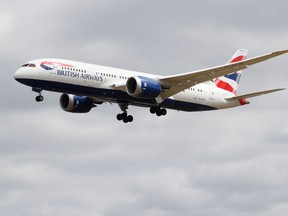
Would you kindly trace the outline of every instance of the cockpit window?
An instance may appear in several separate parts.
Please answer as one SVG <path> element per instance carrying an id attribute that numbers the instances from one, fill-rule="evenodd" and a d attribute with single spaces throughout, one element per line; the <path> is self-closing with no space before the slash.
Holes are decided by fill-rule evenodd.
<path id="1" fill-rule="evenodd" d="M 28 67 L 36 67 L 36 65 L 32 63 L 28 65 L 30 66 Z"/>
<path id="2" fill-rule="evenodd" d="M 21 66 L 23 67 L 35 67 L 37 66 L 33 63 L 27 63 L 23 65 Z"/>
<path id="3" fill-rule="evenodd" d="M 22 65 L 22 67 L 26 67 L 30 64 L 29 63 L 25 63 L 27 64 Z"/>

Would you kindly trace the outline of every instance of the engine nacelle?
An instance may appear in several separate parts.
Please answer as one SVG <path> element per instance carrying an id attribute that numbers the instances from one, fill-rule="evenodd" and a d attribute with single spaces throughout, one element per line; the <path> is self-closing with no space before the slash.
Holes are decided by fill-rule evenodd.
<path id="1" fill-rule="evenodd" d="M 136 97 L 147 98 L 152 99 L 150 98 L 155 98 L 160 94 L 162 90 L 161 86 L 159 82 L 150 78 L 139 76 L 135 76 L 137 77 L 130 77 L 127 81 L 126 86 L 126 90 L 130 96 Z"/>
<path id="2" fill-rule="evenodd" d="M 78 96 L 67 94 L 62 94 L 60 98 L 60 105 L 63 110 L 68 112 L 77 113 L 86 113 L 88 112 L 94 107 L 93 103 L 91 99 L 85 96 Z"/>

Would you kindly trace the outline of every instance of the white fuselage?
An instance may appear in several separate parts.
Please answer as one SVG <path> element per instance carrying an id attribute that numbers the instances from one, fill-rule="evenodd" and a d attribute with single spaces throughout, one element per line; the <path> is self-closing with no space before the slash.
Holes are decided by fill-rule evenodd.
<path id="1" fill-rule="evenodd" d="M 37 59 L 39 60 L 30 61 L 28 66 L 23 65 L 20 69 L 17 70 L 14 76 L 16 80 L 26 85 L 44 90 L 59 92 L 90 97 L 99 102 L 127 103 L 129 105 L 133 105 L 149 107 L 157 105 L 156 99 L 146 99 L 130 96 L 123 88 L 130 77 L 140 76 L 158 80 L 162 76 L 150 74 L 96 65 L 79 62 L 60 59 Z M 186 111 L 198 111 L 218 109 L 233 107 L 241 105 L 238 100 L 225 100 L 236 95 L 217 87 L 214 82 L 209 81 L 194 86 L 172 96 L 163 101 L 160 106 L 167 108 Z"/>

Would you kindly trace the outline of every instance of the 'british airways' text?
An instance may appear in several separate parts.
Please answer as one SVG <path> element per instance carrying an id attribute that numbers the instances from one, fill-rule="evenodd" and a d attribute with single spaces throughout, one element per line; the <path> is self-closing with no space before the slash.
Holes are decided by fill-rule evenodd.
<path id="1" fill-rule="evenodd" d="M 103 82 L 104 81 L 102 77 L 101 76 L 93 75 L 82 73 L 70 71 L 58 70 L 57 71 L 57 75 L 59 76 L 63 76 L 75 78 L 78 78 L 86 80 L 94 80 L 99 82 Z"/>

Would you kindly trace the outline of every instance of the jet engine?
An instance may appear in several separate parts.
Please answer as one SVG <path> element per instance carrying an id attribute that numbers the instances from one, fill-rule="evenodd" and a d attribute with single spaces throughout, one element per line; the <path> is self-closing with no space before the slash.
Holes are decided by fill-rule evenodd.
<path id="1" fill-rule="evenodd" d="M 60 105 L 63 110 L 68 112 L 77 113 L 88 113 L 94 106 L 93 102 L 92 101 L 89 97 L 83 96 L 78 96 L 67 94 L 66 95 L 65 93 L 61 95 L 60 100 Z"/>
<path id="2" fill-rule="evenodd" d="M 153 79 L 145 77 L 140 76 L 136 76 L 134 77 L 130 77 L 127 81 L 126 86 L 126 90 L 130 96 L 134 97 L 149 98 L 147 99 L 155 98 L 160 94 L 162 90 L 161 86 L 159 82 Z"/>

